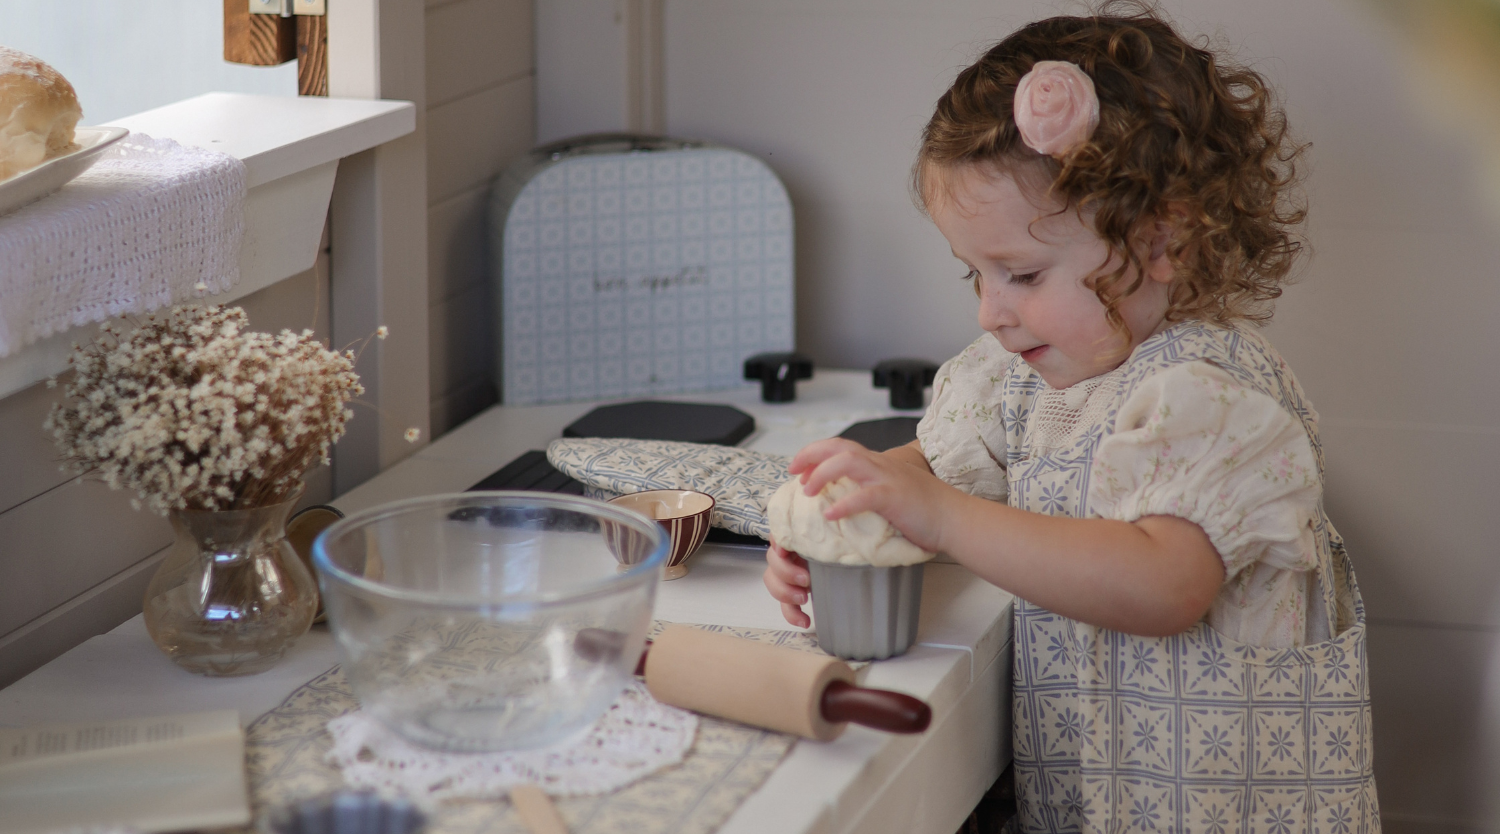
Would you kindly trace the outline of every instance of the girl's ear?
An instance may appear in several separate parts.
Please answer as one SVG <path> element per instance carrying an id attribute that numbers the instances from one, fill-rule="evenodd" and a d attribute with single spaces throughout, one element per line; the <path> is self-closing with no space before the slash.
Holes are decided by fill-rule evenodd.
<path id="1" fill-rule="evenodd" d="M 1164 257 L 1171 235 L 1171 226 L 1165 221 L 1158 221 L 1155 226 L 1151 247 L 1150 259 L 1154 261 Z"/>
<path id="2" fill-rule="evenodd" d="M 1175 273 L 1171 260 L 1167 256 L 1167 251 L 1178 230 L 1177 215 L 1170 211 L 1167 215 L 1156 221 L 1152 234 L 1147 265 L 1147 273 L 1151 279 L 1161 283 L 1171 283 Z"/>

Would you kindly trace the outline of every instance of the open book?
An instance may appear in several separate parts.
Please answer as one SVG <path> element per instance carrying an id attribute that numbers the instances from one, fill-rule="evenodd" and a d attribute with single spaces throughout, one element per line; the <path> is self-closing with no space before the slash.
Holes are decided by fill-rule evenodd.
<path id="1" fill-rule="evenodd" d="M 244 737 L 236 710 L 224 710 L 166 717 L 0 729 L 0 834 L 37 834 L 87 826 L 128 826 L 144 832 L 172 831 L 248 824 L 250 815 L 244 768 Z"/>

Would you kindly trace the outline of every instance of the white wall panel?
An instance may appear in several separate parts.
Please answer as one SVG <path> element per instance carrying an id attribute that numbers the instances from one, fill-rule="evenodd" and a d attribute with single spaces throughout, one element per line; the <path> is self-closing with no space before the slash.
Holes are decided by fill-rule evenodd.
<path id="1" fill-rule="evenodd" d="M 1299 376 L 1320 413 L 1327 417 L 1444 425 L 1453 428 L 1500 429 L 1500 379 L 1493 370 L 1500 364 L 1500 329 L 1491 324 L 1500 306 L 1500 235 L 1468 231 L 1436 231 L 1319 225 L 1310 230 L 1313 253 L 1303 281 L 1289 288 L 1267 333 Z"/>
<path id="2" fill-rule="evenodd" d="M 529 0 L 460 0 L 427 11 L 426 22 L 428 107 L 438 106 L 496 85 L 531 73 L 533 64 L 533 3 Z"/>
<path id="3" fill-rule="evenodd" d="M 1481 693 L 1487 664 L 1500 647 L 1500 636 L 1491 631 L 1449 631 L 1377 624 L 1369 633 L 1371 682 L 1376 694 L 1373 706 L 1376 778 L 1386 830 L 1437 832 L 1495 830 L 1475 823 L 1484 817 L 1493 789 L 1484 779 L 1481 721 L 1484 715 Z"/>
<path id="4" fill-rule="evenodd" d="M 429 416 L 434 437 L 496 401 L 489 370 L 492 363 L 494 330 L 486 277 L 485 217 L 491 183 L 506 166 L 533 146 L 535 134 L 534 21 L 535 6 L 531 0 L 428 0 L 426 18 L 428 129 L 427 250 L 430 391 Z"/>
<path id="5" fill-rule="evenodd" d="M 446 432 L 498 401 L 496 387 L 490 378 L 476 377 L 450 392 L 434 397 L 430 413 L 430 418 L 434 433 Z"/>
<path id="6" fill-rule="evenodd" d="M 20 627 L 100 583 L 169 544 L 173 535 L 166 519 L 148 511 L 134 511 L 129 504 L 133 494 L 109 489 L 100 481 L 79 478 L 40 495 L 0 516 L 0 636 Z"/>
<path id="7" fill-rule="evenodd" d="M 495 318 L 488 286 L 477 284 L 444 301 L 429 308 L 429 330 L 431 334 L 430 375 L 432 390 L 436 396 L 447 394 L 478 379 L 492 380 L 493 351 L 484 351 L 481 346 L 492 344 L 495 337 Z"/>
<path id="8" fill-rule="evenodd" d="M 0 444 L 0 492 L 0 514 L 70 479 L 71 475 L 60 468 L 61 460 L 51 434 L 42 427 L 55 402 L 59 401 L 63 392 L 62 386 L 50 389 L 43 383 L 39 383 L 0 401 L 0 436 L 7 440 Z"/>
<path id="9" fill-rule="evenodd" d="M 624 131 L 627 123 L 626 42 L 621 0 L 538 0 L 536 7 L 537 114 L 536 139 L 538 145 L 581 133 Z"/>
<path id="10" fill-rule="evenodd" d="M 531 77 L 523 77 L 428 110 L 429 140 L 428 169 L 428 201 L 433 204 L 489 182 L 515 158 L 532 147 L 534 132 L 533 102 L 534 86 Z"/>
<path id="11" fill-rule="evenodd" d="M 1500 540 L 1500 513 L 1495 512 L 1496 496 L 1500 496 L 1500 432 L 1485 435 L 1426 426 L 1405 427 L 1327 420 L 1322 430 L 1329 473 L 1325 503 L 1333 523 L 1345 538 L 1372 619 L 1415 622 L 1463 627 L 1500 627 L 1500 559 L 1496 558 L 1496 542 Z"/>
<path id="12" fill-rule="evenodd" d="M 489 182 L 485 182 L 429 207 L 429 304 L 437 304 L 488 279 L 486 264 L 487 209 L 490 192 Z"/>
<path id="13" fill-rule="evenodd" d="M 822 363 L 842 367 L 868 367 L 883 358 L 900 355 L 952 356 L 977 334 L 973 293 L 956 279 L 965 271 L 908 197 L 907 183 L 919 132 L 940 92 L 987 41 L 1024 20 L 1024 11 L 1011 4 L 952 2 L 924 4 L 822 2 L 795 4 L 751 1 L 672 4 L 666 16 L 666 115 L 669 133 L 719 140 L 760 156 L 787 182 L 797 220 L 798 345 Z"/>

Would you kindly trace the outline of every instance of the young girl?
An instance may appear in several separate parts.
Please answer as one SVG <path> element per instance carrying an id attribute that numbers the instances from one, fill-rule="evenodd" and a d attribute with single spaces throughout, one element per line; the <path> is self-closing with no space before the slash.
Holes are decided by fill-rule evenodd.
<path id="1" fill-rule="evenodd" d="M 1013 755 L 1024 831 L 1378 832 L 1362 607 L 1342 542 L 1324 514 L 1317 416 L 1282 358 L 1248 323 L 1264 320 L 1300 249 L 1292 229 L 1303 217 L 1287 196 L 1297 152 L 1265 81 L 1253 71 L 1226 66 L 1149 12 L 1042 20 L 1013 34 L 960 74 L 925 128 L 914 180 L 923 205 L 975 283 L 982 336 L 942 368 L 916 443 L 879 455 L 837 438 L 806 446 L 790 464 L 809 495 L 842 476 L 860 487 L 828 510 L 829 518 L 876 511 L 922 549 L 943 552 L 1016 596 Z M 765 579 L 792 624 L 806 627 L 806 562 L 772 544 Z"/>

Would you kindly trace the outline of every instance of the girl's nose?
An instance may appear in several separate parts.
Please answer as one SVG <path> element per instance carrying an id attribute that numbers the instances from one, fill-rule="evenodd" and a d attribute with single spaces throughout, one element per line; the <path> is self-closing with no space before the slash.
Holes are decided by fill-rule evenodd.
<path id="1" fill-rule="evenodd" d="M 977 278 L 981 287 L 979 303 L 978 322 L 983 329 L 991 332 L 1004 327 L 1014 326 L 1019 322 L 1015 311 L 1003 292 L 993 286 L 996 281 Z"/>

